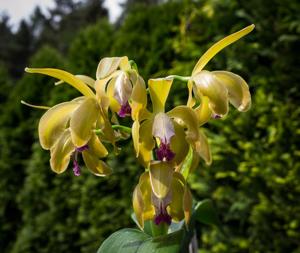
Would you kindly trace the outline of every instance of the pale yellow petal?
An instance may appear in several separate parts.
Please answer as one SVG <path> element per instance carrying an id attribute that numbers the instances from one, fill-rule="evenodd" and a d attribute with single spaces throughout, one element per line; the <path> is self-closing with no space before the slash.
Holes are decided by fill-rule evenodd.
<path id="1" fill-rule="evenodd" d="M 192 142 L 198 140 L 199 136 L 198 121 L 196 113 L 190 108 L 186 106 L 178 106 L 173 109 L 167 113 L 167 114 L 183 127 L 187 127 L 186 138 L 188 142 Z"/>
<path id="2" fill-rule="evenodd" d="M 104 162 L 103 161 L 98 159 L 97 156 L 95 156 L 88 151 L 90 150 L 87 150 L 82 152 L 82 156 L 86 166 L 94 175 L 99 176 L 106 176 L 112 173 L 112 171 L 110 167 Z"/>
<path id="3" fill-rule="evenodd" d="M 209 48 L 202 56 L 198 61 L 193 70 L 192 75 L 193 76 L 201 71 L 208 62 L 220 51 L 224 48 L 238 40 L 249 33 L 253 30 L 255 26 L 253 24 L 249 26 L 248 26 L 243 29 L 228 36 L 219 41 Z"/>
<path id="4" fill-rule="evenodd" d="M 139 75 L 134 84 L 130 100 L 130 104 L 132 111 L 131 113 L 133 121 L 134 120 L 141 120 L 141 116 L 140 114 L 142 113 L 143 109 L 145 109 L 147 105 L 147 93 L 144 81 Z"/>
<path id="5" fill-rule="evenodd" d="M 38 73 L 50 76 L 64 81 L 72 86 L 84 95 L 88 97 L 94 97 L 95 95 L 91 89 L 81 80 L 70 73 L 59 69 L 47 68 L 25 68 L 25 71 L 29 73 Z"/>
<path id="6" fill-rule="evenodd" d="M 199 126 L 201 126 L 210 120 L 212 116 L 212 111 L 209 106 L 209 98 L 205 96 L 202 96 L 200 105 L 196 108 L 194 110 L 196 113 L 198 118 L 199 124 Z"/>
<path id="7" fill-rule="evenodd" d="M 153 120 L 145 120 L 145 121 L 141 123 L 140 129 L 139 140 L 140 143 L 139 148 L 139 157 L 138 157 L 143 166 L 148 167 L 151 159 L 152 153 L 152 151 L 155 145 L 155 142 L 151 133 L 152 133 L 152 128 Z"/>
<path id="8" fill-rule="evenodd" d="M 81 104 L 77 102 L 66 102 L 57 105 L 49 109 L 40 119 L 38 128 L 40 144 L 45 149 L 50 149 L 64 131 L 70 118 L 72 114 Z"/>
<path id="9" fill-rule="evenodd" d="M 213 71 L 212 74 L 214 74 L 219 80 L 227 89 L 230 103 L 240 111 L 247 111 L 251 106 L 251 95 L 249 91 L 249 88 L 247 84 L 244 79 L 237 75 L 231 72 L 223 71 Z"/>
<path id="10" fill-rule="evenodd" d="M 173 79 L 168 79 L 160 78 L 158 79 L 150 79 L 148 82 L 149 90 L 152 103 L 153 107 L 153 112 L 156 113 L 160 112 L 164 112 L 165 108 L 165 103 L 169 94 L 171 86 L 172 86 Z"/>
<path id="11" fill-rule="evenodd" d="M 50 165 L 52 170 L 58 174 L 64 172 L 67 168 L 70 161 L 71 154 L 74 152 L 75 148 L 71 140 L 71 138 L 69 130 L 68 129 L 63 132 L 63 133 L 52 148 L 50 149 L 51 154 Z"/>
<path id="12" fill-rule="evenodd" d="M 173 177 L 171 189 L 172 189 L 172 199 L 170 204 L 168 208 L 168 211 L 173 220 L 177 222 L 181 221 L 184 217 L 183 203 L 184 187 L 184 183 L 178 178 L 178 174 L 180 173 L 175 172 Z"/>
<path id="13" fill-rule="evenodd" d="M 202 96 L 207 96 L 209 99 L 209 105 L 212 110 L 217 114 L 221 116 L 226 115 L 228 111 L 228 91 L 225 86 L 221 83 L 217 77 L 210 72 L 205 70 L 200 72 L 197 75 L 193 76 L 194 86 L 194 92 L 199 99 L 201 100 Z"/>
<path id="14" fill-rule="evenodd" d="M 165 198 L 168 193 L 169 192 L 172 180 L 172 176 L 174 171 L 172 164 L 167 162 L 166 162 L 155 161 L 150 164 L 150 178 L 152 189 L 155 195 L 159 198 Z"/>
<path id="15" fill-rule="evenodd" d="M 175 156 L 173 160 L 176 164 L 177 165 L 179 165 L 185 158 L 189 150 L 189 146 L 185 138 L 186 136 L 185 132 L 183 127 L 181 126 L 176 122 L 174 122 L 175 136 L 172 137 L 170 147 L 173 153 L 174 151 L 175 155 Z"/>
<path id="16" fill-rule="evenodd" d="M 141 190 L 139 184 L 135 187 L 135 188 L 133 192 L 133 196 L 132 200 L 134 213 L 135 213 L 138 223 L 142 229 L 144 226 L 144 221 L 143 217 L 144 203 Z"/>
<path id="17" fill-rule="evenodd" d="M 152 220 L 155 214 L 155 210 L 153 205 L 152 202 L 152 189 L 150 179 L 149 172 L 145 172 L 140 176 L 139 183 L 139 184 L 143 199 L 143 220 Z"/>
<path id="18" fill-rule="evenodd" d="M 136 157 L 138 157 L 139 153 L 139 137 L 140 123 L 138 121 L 134 121 L 133 125 L 132 126 L 132 137 L 134 148 L 136 152 Z"/>
<path id="19" fill-rule="evenodd" d="M 80 147 L 86 145 L 90 138 L 92 133 L 92 128 L 94 127 L 97 120 L 100 116 L 100 110 L 98 102 L 93 98 L 86 98 L 81 104 L 78 108 L 74 111 L 70 121 L 71 136 L 73 142 L 76 147 Z"/>
<path id="20" fill-rule="evenodd" d="M 212 161 L 211 153 L 207 137 L 206 136 L 203 132 L 199 130 L 199 138 L 195 143 L 195 150 L 201 158 L 205 161 L 207 165 L 210 165 Z"/>
<path id="21" fill-rule="evenodd" d="M 193 107 L 195 104 L 195 99 L 194 99 L 192 94 L 193 86 L 193 81 L 190 79 L 188 82 L 187 87 L 188 85 L 188 92 L 189 92 L 187 104 L 188 107 Z"/>
<path id="22" fill-rule="evenodd" d="M 110 75 L 119 68 L 123 70 L 125 70 L 130 69 L 130 65 L 127 56 L 123 56 L 125 57 L 108 57 L 101 59 L 101 60 L 98 65 L 96 72 L 96 77 L 97 79 L 101 79 L 105 78 Z"/>
<path id="23" fill-rule="evenodd" d="M 96 157 L 101 158 L 106 157 L 108 154 L 108 152 L 106 148 L 99 139 L 99 137 L 93 132 L 91 137 L 88 143 L 88 148 L 90 153 L 93 153 Z"/>

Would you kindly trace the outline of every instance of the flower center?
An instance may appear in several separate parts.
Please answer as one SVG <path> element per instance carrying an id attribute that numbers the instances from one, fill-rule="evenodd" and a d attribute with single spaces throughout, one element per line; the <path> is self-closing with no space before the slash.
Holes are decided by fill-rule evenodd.
<path id="1" fill-rule="evenodd" d="M 170 149 L 170 145 L 167 143 L 161 141 L 161 142 L 158 149 L 156 149 L 156 155 L 158 160 L 163 161 L 170 161 L 175 157 L 175 153 Z"/>
<path id="2" fill-rule="evenodd" d="M 160 225 L 162 223 L 167 223 L 165 224 L 170 225 L 172 220 L 172 218 L 168 213 L 166 209 L 166 206 L 163 205 L 163 202 L 161 202 L 159 208 L 159 212 L 155 215 L 154 219 L 154 223 L 157 225 Z"/>
<path id="3" fill-rule="evenodd" d="M 122 118 L 123 118 L 130 115 L 131 113 L 131 108 L 128 102 L 128 100 L 125 104 L 121 105 L 121 107 L 118 113 L 118 115 Z"/>
<path id="4" fill-rule="evenodd" d="M 80 176 L 81 172 L 80 165 L 79 167 L 78 160 L 78 153 L 80 153 L 88 149 L 88 145 L 85 145 L 81 147 L 77 147 L 74 152 L 73 155 L 73 172 L 75 176 Z"/>

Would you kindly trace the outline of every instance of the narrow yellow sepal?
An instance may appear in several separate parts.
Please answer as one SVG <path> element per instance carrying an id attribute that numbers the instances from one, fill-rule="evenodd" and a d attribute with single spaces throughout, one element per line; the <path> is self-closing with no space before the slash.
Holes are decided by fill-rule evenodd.
<path id="1" fill-rule="evenodd" d="M 72 86 L 84 95 L 88 97 L 94 97 L 95 95 L 91 89 L 81 80 L 70 73 L 59 69 L 47 68 L 25 68 L 25 71 L 29 73 L 37 73 L 47 75 L 64 81 Z"/>
<path id="2" fill-rule="evenodd" d="M 228 36 L 219 41 L 209 48 L 201 57 L 195 66 L 192 73 L 192 76 L 200 72 L 205 66 L 216 54 L 229 45 L 233 43 L 249 33 L 254 29 L 255 25 L 253 24 L 243 28 L 243 29 Z"/>

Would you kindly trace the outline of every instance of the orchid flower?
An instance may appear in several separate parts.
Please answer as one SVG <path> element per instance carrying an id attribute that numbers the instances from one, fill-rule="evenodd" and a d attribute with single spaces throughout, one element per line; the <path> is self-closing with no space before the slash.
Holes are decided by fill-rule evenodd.
<path id="1" fill-rule="evenodd" d="M 211 117 L 218 118 L 227 114 L 228 110 L 228 101 L 241 112 L 247 111 L 251 106 L 251 97 L 248 86 L 244 79 L 238 75 L 227 71 L 208 71 L 203 69 L 208 62 L 221 50 L 249 33 L 254 29 L 254 25 L 251 25 L 245 28 L 222 39 L 209 48 L 198 61 L 194 68 L 188 83 L 189 95 L 188 106 L 192 108 L 195 104 L 195 99 L 200 102 L 199 106 L 194 109 L 198 116 L 199 125 L 202 125 L 208 121 Z"/>
<path id="2" fill-rule="evenodd" d="M 193 110 L 187 106 L 178 106 L 168 112 L 165 112 L 165 105 L 173 80 L 165 78 L 159 79 L 150 79 L 148 83 L 149 91 L 152 103 L 153 110 L 152 114 L 144 108 L 140 110 L 139 118 L 134 118 L 134 122 L 132 128 L 132 137 L 137 156 L 141 162 L 146 167 L 148 167 L 152 159 L 152 152 L 157 144 L 156 155 L 156 159 L 163 161 L 173 161 L 177 167 L 184 160 L 189 150 L 190 145 L 197 154 L 205 160 L 208 165 L 211 161 L 211 156 L 207 140 L 204 134 L 199 130 L 197 116 Z M 140 94 L 144 94 L 146 93 L 141 91 Z"/>
<path id="3" fill-rule="evenodd" d="M 73 169 L 75 175 L 80 175 L 80 170 L 77 159 L 79 153 L 82 153 L 83 159 L 88 168 L 96 175 L 103 176 L 110 174 L 111 170 L 104 162 L 98 159 L 107 156 L 108 152 L 98 136 L 94 132 L 95 127 L 103 132 L 103 139 L 108 138 L 114 145 L 114 133 L 107 116 L 108 102 L 105 98 L 101 99 L 79 78 L 63 70 L 46 68 L 25 68 L 26 72 L 33 73 L 38 73 L 48 75 L 62 80 L 75 88 L 85 96 L 83 96 L 68 102 L 61 103 L 51 108 L 49 108 L 39 121 L 39 138 L 42 148 L 50 151 L 51 155 L 50 164 L 53 171 L 60 174 L 66 170 L 72 156 L 73 160 Z"/>
<path id="4" fill-rule="evenodd" d="M 156 225 L 159 225 L 163 223 L 170 225 L 172 221 L 178 222 L 184 219 L 187 225 L 190 219 L 192 206 L 192 196 L 184 178 L 179 172 L 174 172 L 174 168 L 172 167 L 172 163 L 157 161 L 153 161 L 150 166 L 150 171 L 155 173 L 148 172 L 144 172 L 141 176 L 133 194 L 133 208 L 139 224 L 143 229 L 144 225 L 144 222 L 148 220 L 153 220 Z"/>
<path id="5" fill-rule="evenodd" d="M 127 56 L 123 57 L 116 57 L 104 58 L 99 62 L 98 67 L 96 73 L 96 78 L 95 87 L 98 94 L 105 94 L 109 97 L 110 105 L 111 110 L 116 113 L 123 118 L 131 115 L 132 109 L 130 105 L 130 100 L 132 95 L 135 91 L 135 89 L 140 89 L 135 86 L 145 86 L 143 79 L 139 76 L 137 70 L 133 69 L 130 64 Z"/>

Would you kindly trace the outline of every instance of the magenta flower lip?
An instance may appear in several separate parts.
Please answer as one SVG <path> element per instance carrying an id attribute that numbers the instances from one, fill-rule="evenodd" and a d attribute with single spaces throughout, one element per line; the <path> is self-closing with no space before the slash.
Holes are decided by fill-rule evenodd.
<path id="1" fill-rule="evenodd" d="M 88 145 L 83 145 L 85 146 L 78 147 L 77 146 L 76 151 L 81 152 L 86 151 L 84 150 L 88 150 L 89 146 L 88 148 Z"/>
<path id="2" fill-rule="evenodd" d="M 166 143 L 162 142 L 161 143 L 158 149 L 156 149 L 156 155 L 158 160 L 163 161 L 170 161 L 175 157 L 175 153 L 170 149 L 170 145 Z"/>
<path id="3" fill-rule="evenodd" d="M 122 105 L 118 113 L 118 115 L 122 118 L 123 118 L 130 115 L 131 113 L 131 108 L 128 102 L 128 100 L 126 103 Z"/>

